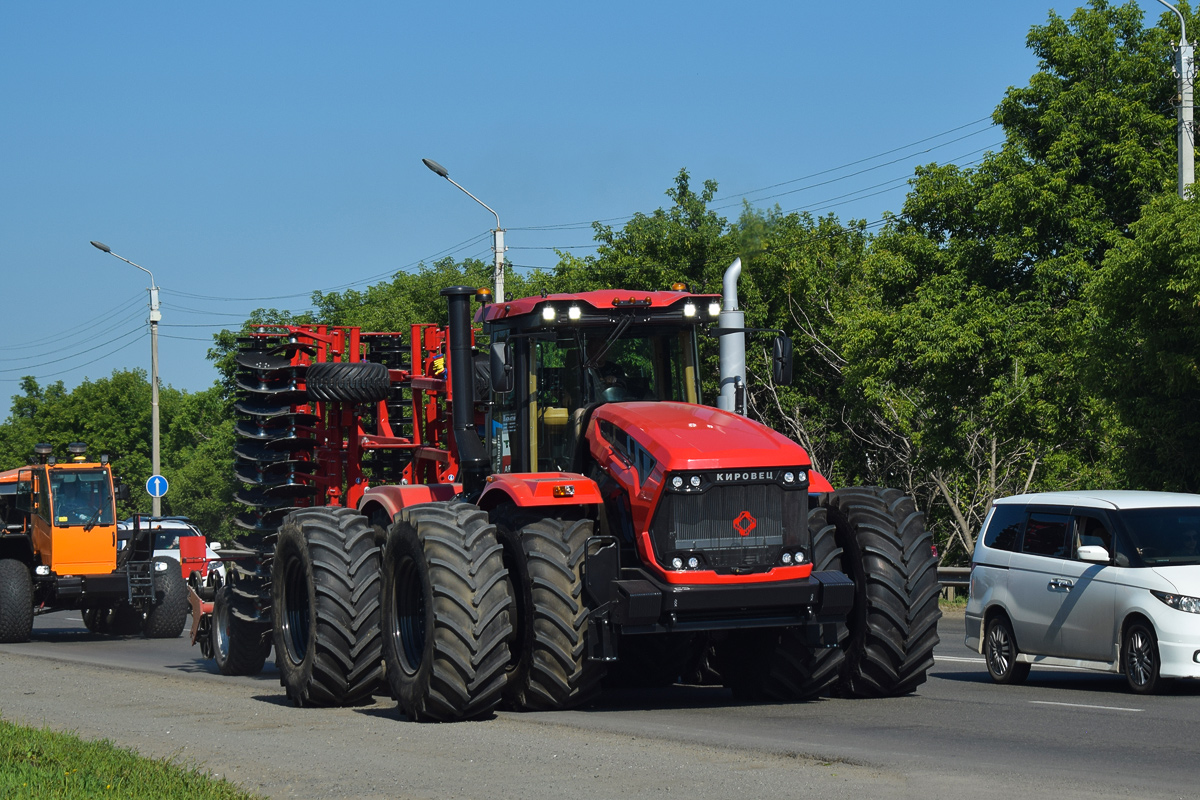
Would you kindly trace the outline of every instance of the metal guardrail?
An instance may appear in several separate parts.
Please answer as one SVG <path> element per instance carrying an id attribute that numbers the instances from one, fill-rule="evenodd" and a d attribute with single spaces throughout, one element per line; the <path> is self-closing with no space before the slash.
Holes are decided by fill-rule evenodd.
<path id="1" fill-rule="evenodd" d="M 940 586 L 944 588 L 968 588 L 970 583 L 970 567 L 938 567 L 938 578 Z"/>

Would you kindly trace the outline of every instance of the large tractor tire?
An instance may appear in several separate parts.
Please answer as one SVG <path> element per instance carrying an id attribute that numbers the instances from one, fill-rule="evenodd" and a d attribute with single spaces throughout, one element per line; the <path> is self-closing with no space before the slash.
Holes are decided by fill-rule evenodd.
<path id="1" fill-rule="evenodd" d="M 227 584 L 216 590 L 210 628 L 211 650 L 218 669 L 222 675 L 259 675 L 272 648 L 269 627 L 262 624 L 248 621 L 235 615 L 234 608 L 239 599 Z"/>
<path id="2" fill-rule="evenodd" d="M 181 635 L 189 612 L 188 592 L 186 583 L 183 579 L 179 562 L 170 557 L 159 557 L 154 561 L 166 563 L 167 568 L 164 572 L 154 572 L 155 601 L 146 608 L 142 631 L 147 638 L 175 638 Z"/>
<path id="3" fill-rule="evenodd" d="M 845 697 L 888 697 L 909 694 L 926 681 L 927 671 L 933 664 L 933 650 L 939 640 L 937 630 L 939 588 L 931 534 L 925 529 L 923 517 L 910 497 L 897 490 L 877 487 L 857 487 L 838 490 L 824 499 L 829 523 L 814 538 L 814 551 L 841 552 L 827 557 L 816 568 L 844 571 L 855 583 L 855 601 L 848 620 L 848 634 L 841 644 L 845 657 L 834 692 Z M 837 547 L 829 548 L 830 536 Z"/>
<path id="4" fill-rule="evenodd" d="M 604 676 L 604 663 L 589 661 L 586 650 L 589 610 L 584 603 L 582 571 L 587 541 L 594 531 L 594 522 L 587 519 L 563 519 L 513 512 L 497 516 L 499 535 L 504 548 L 515 603 L 514 616 L 515 628 L 504 703 L 518 710 L 556 710 L 580 706 L 595 695 Z"/>
<path id="5" fill-rule="evenodd" d="M 486 513 L 470 503 L 454 502 L 416 505 L 403 510 L 388 532 L 383 565 L 383 650 L 388 684 L 403 713 L 412 721 L 452 721 L 482 717 L 490 713 L 500 703 L 510 661 L 509 640 L 513 632 L 513 603 L 501 545 Z"/>
<path id="6" fill-rule="evenodd" d="M 315 507 L 291 512 L 279 530 L 272 567 L 271 587 L 275 654 L 281 682 L 293 704 L 303 707 L 342 706 L 368 702 L 381 682 L 379 595 L 380 564 L 373 530 L 366 518 L 349 508 Z"/>
<path id="7" fill-rule="evenodd" d="M 329 402 L 374 403 L 388 398 L 391 386 L 388 368 L 382 364 L 370 362 L 319 362 L 309 365 L 305 377 L 306 394 L 310 399 Z"/>
<path id="8" fill-rule="evenodd" d="M 0 559 L 0 642 L 9 643 L 29 641 L 33 625 L 33 585 L 29 567 L 21 561 L 14 559 Z"/>

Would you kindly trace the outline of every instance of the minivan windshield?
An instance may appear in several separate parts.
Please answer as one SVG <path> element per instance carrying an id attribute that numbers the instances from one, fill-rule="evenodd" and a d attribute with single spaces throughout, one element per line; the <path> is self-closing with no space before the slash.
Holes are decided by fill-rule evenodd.
<path id="1" fill-rule="evenodd" d="M 1200 564 L 1200 507 L 1190 507 L 1127 509 L 1119 513 L 1135 549 L 1147 566 L 1189 564 Z"/>

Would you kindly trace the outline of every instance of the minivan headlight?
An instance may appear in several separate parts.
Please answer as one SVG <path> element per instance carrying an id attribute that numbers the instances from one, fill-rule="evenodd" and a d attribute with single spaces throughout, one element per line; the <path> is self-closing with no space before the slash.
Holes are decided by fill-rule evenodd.
<path id="1" fill-rule="evenodd" d="M 1195 614 L 1200 614 L 1200 598 L 1174 594 L 1152 590 L 1151 593 L 1158 599 L 1170 607 L 1182 611 Z"/>

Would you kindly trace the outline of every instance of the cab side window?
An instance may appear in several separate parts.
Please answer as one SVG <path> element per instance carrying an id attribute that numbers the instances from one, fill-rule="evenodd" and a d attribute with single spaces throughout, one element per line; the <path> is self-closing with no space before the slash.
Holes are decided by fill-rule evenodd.
<path id="1" fill-rule="evenodd" d="M 1021 531 L 1025 521 L 1026 511 L 1025 506 L 1013 504 L 999 504 L 994 506 L 990 521 L 984 536 L 984 544 L 989 548 L 1008 551 L 1017 551 L 1020 540 Z"/>
<path id="2" fill-rule="evenodd" d="M 1068 534 L 1071 528 L 1072 518 L 1067 515 L 1040 513 L 1030 513 L 1023 540 L 1022 553 L 1060 558 L 1065 558 L 1073 554 L 1068 552 Z"/>

